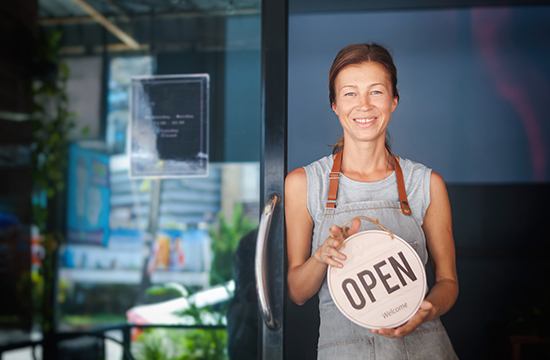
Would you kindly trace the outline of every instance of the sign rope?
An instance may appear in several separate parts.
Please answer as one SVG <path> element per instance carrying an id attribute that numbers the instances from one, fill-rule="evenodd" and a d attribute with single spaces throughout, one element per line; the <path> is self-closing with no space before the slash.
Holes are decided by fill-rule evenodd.
<path id="1" fill-rule="evenodd" d="M 385 227 L 379 223 L 378 218 L 374 218 L 374 220 L 368 217 L 364 216 L 357 216 L 347 221 L 342 227 L 342 232 L 344 239 L 348 238 L 350 235 L 348 234 L 349 228 L 348 224 L 352 223 L 356 219 L 369 221 L 370 222 L 377 226 L 382 230 L 387 232 L 390 235 L 391 239 L 394 239 L 394 236 L 392 232 Z M 335 237 L 330 230 L 329 231 L 331 235 L 331 236 Z M 342 247 L 346 246 L 344 245 L 346 244 L 342 243 Z"/>

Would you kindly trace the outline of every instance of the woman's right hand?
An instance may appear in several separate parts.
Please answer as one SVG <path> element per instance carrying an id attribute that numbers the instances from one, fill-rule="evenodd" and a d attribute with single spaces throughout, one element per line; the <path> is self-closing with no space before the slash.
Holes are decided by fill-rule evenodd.
<path id="1" fill-rule="evenodd" d="M 346 260 L 346 255 L 337 250 L 345 239 L 342 228 L 334 224 L 329 230 L 330 235 L 320 247 L 316 251 L 314 254 L 314 258 L 319 262 L 331 266 L 342 268 L 343 264 L 340 262 Z M 361 223 L 359 219 L 355 219 L 347 231 L 347 236 L 350 236 L 356 233 L 359 229 Z"/>
<path id="2" fill-rule="evenodd" d="M 307 176 L 304 168 L 298 168 L 287 175 L 285 182 L 285 204 L 286 236 L 288 263 L 287 279 L 288 283 L 288 292 L 290 299 L 300 306 L 304 304 L 319 291 L 327 274 L 328 266 L 338 266 L 345 257 L 337 250 L 344 239 L 341 230 L 337 225 L 332 227 L 332 236 L 325 240 L 322 246 L 312 254 L 312 242 L 314 223 L 307 206 Z M 359 229 L 360 221 L 356 220 L 352 225 L 348 233 L 353 235 Z"/>

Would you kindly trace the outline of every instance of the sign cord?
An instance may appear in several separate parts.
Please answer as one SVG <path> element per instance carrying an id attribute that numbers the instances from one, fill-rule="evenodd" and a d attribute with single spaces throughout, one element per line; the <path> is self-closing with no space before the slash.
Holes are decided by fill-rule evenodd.
<path id="1" fill-rule="evenodd" d="M 392 232 L 382 225 L 380 223 L 377 218 L 372 219 L 368 217 L 364 216 L 357 216 L 347 221 L 342 227 L 342 232 L 344 239 L 348 238 L 350 235 L 348 234 L 349 228 L 348 224 L 352 223 L 356 219 L 369 221 L 370 222 L 377 226 L 382 230 L 387 232 L 390 235 L 391 239 L 394 239 L 394 236 Z M 343 243 L 342 246 L 344 245 Z"/>

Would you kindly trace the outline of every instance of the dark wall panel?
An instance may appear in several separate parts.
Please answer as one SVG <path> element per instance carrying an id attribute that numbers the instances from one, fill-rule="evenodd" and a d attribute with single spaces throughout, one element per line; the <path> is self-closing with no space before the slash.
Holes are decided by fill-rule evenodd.
<path id="1" fill-rule="evenodd" d="M 5 0 L 0 3 L 0 33 L 4 35 L 0 36 L 0 110 L 23 113 L 31 112 L 31 91 L 30 84 L 31 64 L 33 57 L 34 40 L 37 32 L 36 20 L 37 14 L 37 0 L 25 1 Z"/>
<path id="2" fill-rule="evenodd" d="M 31 87 L 32 65 L 37 29 L 37 0 L 28 1 L 4 0 L 0 3 L 0 86 L 0 271 L 0 288 L 5 292 L 0 301 L 0 328 L 6 329 L 30 330 L 32 324 L 31 281 L 30 275 L 31 255 L 30 227 L 32 212 L 31 200 L 32 172 L 30 156 L 31 126 L 30 121 L 23 121 L 32 110 L 32 94 Z M 6 337 L 0 337 L 0 342 L 6 341 Z M 14 336 L 7 332 L 7 339 Z"/>
<path id="3" fill-rule="evenodd" d="M 457 252 L 457 268 L 460 286 L 459 298 L 451 311 L 442 318 L 460 358 L 467 359 L 511 359 L 510 335 L 548 335 L 546 325 L 549 320 L 550 306 L 550 234 L 547 229 L 550 218 L 550 184 L 526 185 L 453 185 L 448 187 L 453 214 L 453 227 Z M 541 348 L 532 351 L 549 351 Z"/>

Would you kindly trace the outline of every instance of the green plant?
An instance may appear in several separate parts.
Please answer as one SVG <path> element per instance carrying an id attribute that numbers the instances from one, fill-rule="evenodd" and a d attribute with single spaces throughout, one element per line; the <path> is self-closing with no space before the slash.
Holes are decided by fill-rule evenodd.
<path id="1" fill-rule="evenodd" d="M 37 40 L 34 57 L 35 69 L 33 88 L 33 107 L 31 116 L 32 132 L 31 157 L 33 165 L 33 224 L 39 229 L 45 253 L 42 263 L 41 273 L 32 278 L 36 282 L 34 288 L 42 291 L 34 294 L 35 299 L 42 299 L 42 315 L 41 322 L 45 333 L 53 332 L 55 288 L 55 261 L 58 245 L 63 239 L 61 231 L 57 228 L 54 213 L 57 208 L 56 196 L 65 189 L 65 173 L 68 163 L 68 133 L 74 126 L 74 115 L 69 110 L 66 88 L 69 72 L 67 65 L 59 60 L 59 41 L 62 35 L 61 31 L 55 31 L 41 33 Z"/>
<path id="2" fill-rule="evenodd" d="M 133 352 L 137 360 L 228 360 L 225 348 L 227 338 L 225 329 L 164 329 L 150 329 L 143 332 L 139 338 Z"/>
<path id="3" fill-rule="evenodd" d="M 223 325 L 227 304 L 214 307 L 210 306 L 198 307 L 191 302 L 188 309 L 174 313 L 180 317 L 188 319 L 200 328 L 181 330 L 156 329 L 143 332 L 139 339 L 136 348 L 138 349 L 136 359 L 159 360 L 227 360 L 227 335 L 225 329 L 204 327 L 210 325 Z M 210 229 L 210 235 L 212 240 L 211 247 L 213 254 L 213 258 L 210 277 L 212 285 L 224 284 L 232 279 L 232 258 L 242 238 L 258 226 L 244 214 L 242 204 L 236 204 L 231 222 L 227 221 L 224 215 L 220 215 L 218 225 Z M 172 292 L 177 292 L 183 297 L 188 298 L 189 292 L 179 284 L 166 284 L 148 289 L 148 294 L 160 296 Z"/>
<path id="4" fill-rule="evenodd" d="M 177 340 L 177 333 L 181 331 L 168 330 L 170 329 L 160 329 L 148 329 L 143 332 L 138 339 L 135 353 L 137 360 L 173 360 L 182 355 L 176 348 L 175 343 Z"/>
<path id="5" fill-rule="evenodd" d="M 228 359 L 226 352 L 227 335 L 226 330 L 220 329 L 195 329 L 191 330 L 188 330 L 182 339 L 184 343 L 184 354 L 177 360 L 223 360 Z"/>
<path id="6" fill-rule="evenodd" d="M 34 82 L 33 91 L 32 133 L 33 140 L 32 144 L 33 178 L 34 185 L 37 190 L 44 193 L 49 200 L 57 193 L 65 188 L 64 174 L 68 164 L 68 133 L 75 125 L 74 120 L 76 115 L 69 111 L 69 107 L 66 87 L 69 74 L 69 69 L 64 62 L 58 61 L 59 41 L 62 33 L 56 30 L 42 36 L 42 40 L 37 48 L 36 62 L 43 64 L 50 64 L 51 72 L 38 74 Z M 47 230 L 48 210 L 41 201 L 36 203 L 34 217 L 36 223 L 43 232 Z"/>
<path id="7" fill-rule="evenodd" d="M 202 328 L 183 329 L 156 329 L 144 331 L 138 340 L 136 358 L 140 360 L 228 360 L 226 347 L 227 343 L 227 337 L 225 329 L 203 327 L 208 323 L 208 325 L 223 325 L 225 310 L 217 311 L 212 306 L 198 307 L 191 302 L 188 309 L 174 313 L 182 318 L 187 318 L 190 322 Z M 167 284 L 163 286 L 156 286 L 149 290 L 159 294 L 165 291 L 178 291 L 182 297 L 188 298 L 189 292 L 182 286 L 178 284 Z"/>
<path id="8" fill-rule="evenodd" d="M 233 278 L 232 263 L 232 258 L 238 246 L 241 239 L 248 233 L 257 227 L 257 224 L 244 215 L 242 203 L 237 203 L 234 208 L 232 221 L 228 222 L 223 214 L 220 214 L 218 226 L 211 229 L 210 234 L 212 240 L 211 247 L 213 254 L 213 258 L 210 276 L 210 284 L 214 285 L 227 282 Z"/>

